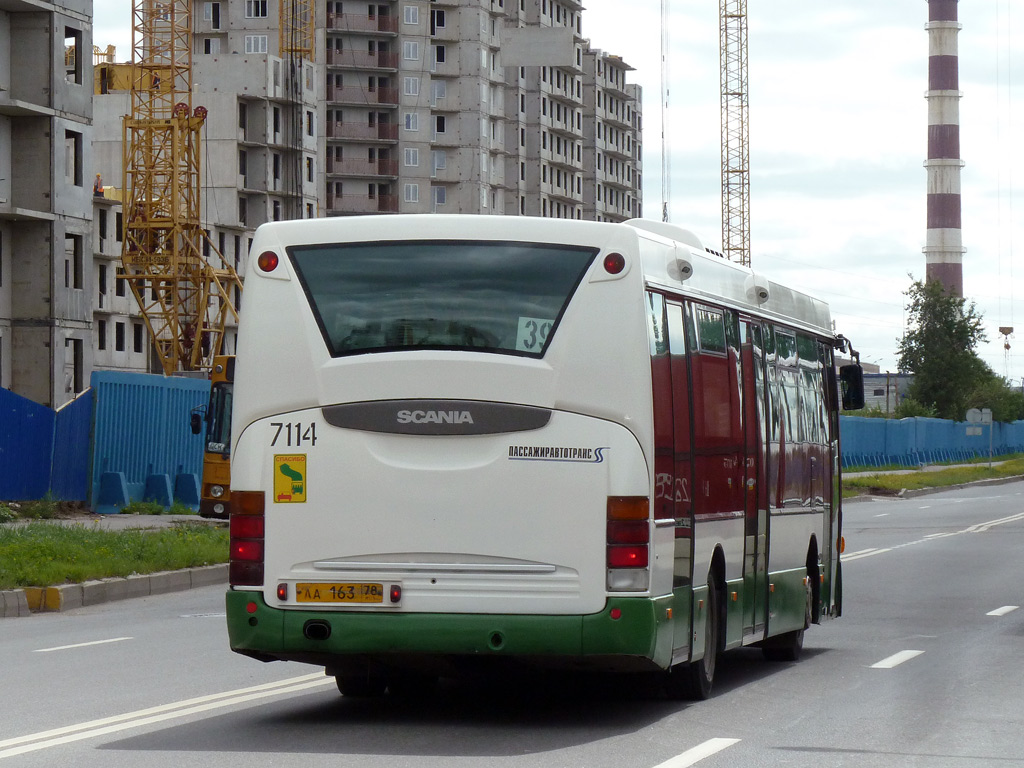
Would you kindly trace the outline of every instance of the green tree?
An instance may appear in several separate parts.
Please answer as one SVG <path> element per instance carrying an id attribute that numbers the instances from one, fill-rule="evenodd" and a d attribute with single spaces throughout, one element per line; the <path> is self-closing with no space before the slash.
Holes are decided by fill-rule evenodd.
<path id="1" fill-rule="evenodd" d="M 996 376 L 974 351 L 978 343 L 986 340 L 981 317 L 972 301 L 968 306 L 965 299 L 947 293 L 938 281 L 914 281 L 907 292 L 909 329 L 898 345 L 898 367 L 901 372 L 913 373 L 915 377 L 907 395 L 923 406 L 932 407 L 939 418 L 964 420 L 972 394 L 981 386 Z"/>
<path id="2" fill-rule="evenodd" d="M 936 413 L 933 407 L 923 405 L 909 396 L 902 399 L 896 407 L 893 416 L 898 419 L 916 417 L 927 417 L 936 418 Z"/>
<path id="3" fill-rule="evenodd" d="M 1004 379 L 993 374 L 990 379 L 982 382 L 975 389 L 968 398 L 968 408 L 991 408 L 993 420 L 999 422 L 1010 422 L 1024 418 L 1024 393 L 1017 389 L 1011 387 Z"/>

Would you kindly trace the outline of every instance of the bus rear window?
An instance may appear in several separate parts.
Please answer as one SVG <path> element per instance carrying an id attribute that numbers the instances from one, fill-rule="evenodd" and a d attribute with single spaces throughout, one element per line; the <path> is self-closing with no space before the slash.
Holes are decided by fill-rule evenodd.
<path id="1" fill-rule="evenodd" d="M 562 314 L 597 252 L 596 248 L 526 243 L 462 241 L 413 241 L 294 246 L 287 249 L 332 356 L 411 349 L 469 350 L 542 357 L 553 336 Z"/>

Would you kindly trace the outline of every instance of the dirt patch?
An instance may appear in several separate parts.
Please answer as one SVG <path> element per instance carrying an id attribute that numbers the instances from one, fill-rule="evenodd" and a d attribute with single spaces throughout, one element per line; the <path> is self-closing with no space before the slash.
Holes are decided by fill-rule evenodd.
<path id="1" fill-rule="evenodd" d="M 890 488 L 885 488 L 874 486 L 872 486 L 867 489 L 867 495 L 890 497 L 894 497 L 899 496 L 903 491 Z"/>
<path id="2" fill-rule="evenodd" d="M 77 501 L 1 501 L 0 507 L 6 507 L 12 511 L 21 519 L 75 519 L 96 517 L 85 502 Z"/>

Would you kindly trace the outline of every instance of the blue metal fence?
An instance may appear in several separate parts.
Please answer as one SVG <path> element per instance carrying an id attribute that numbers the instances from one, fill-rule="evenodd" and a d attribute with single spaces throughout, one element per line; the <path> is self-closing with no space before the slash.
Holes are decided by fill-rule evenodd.
<path id="1" fill-rule="evenodd" d="M 52 458 L 49 479 L 50 497 L 61 500 L 85 501 L 88 497 L 92 437 L 92 423 L 94 400 L 94 392 L 91 388 L 57 410 L 54 418 Z"/>
<path id="2" fill-rule="evenodd" d="M 990 441 L 989 430 L 992 429 L 991 442 L 993 454 L 997 455 L 1024 451 L 1024 421 L 981 426 L 981 435 L 969 435 L 968 428 L 980 425 L 929 418 L 911 418 L 896 420 L 840 416 L 840 429 L 844 466 L 880 466 L 892 464 L 907 466 L 965 460 L 989 455 Z"/>
<path id="3" fill-rule="evenodd" d="M 42 499 L 48 493 L 53 448 L 55 415 L 52 410 L 0 387 L 0 499 L 14 501 Z"/>
<path id="4" fill-rule="evenodd" d="M 115 511 L 131 501 L 153 501 L 168 507 L 177 499 L 189 506 L 197 506 L 203 454 L 202 436 L 191 434 L 189 419 L 192 409 L 208 402 L 210 384 L 206 380 L 104 371 L 93 372 L 91 381 L 96 397 L 93 459 L 92 463 L 90 505 L 99 512 Z"/>
<path id="5" fill-rule="evenodd" d="M 98 512 L 116 512 L 131 501 L 150 500 L 169 507 L 175 500 L 197 508 L 203 456 L 202 436 L 192 435 L 188 422 L 192 409 L 207 402 L 210 382 L 200 379 L 170 378 L 154 375 L 103 371 L 92 373 L 91 388 L 57 411 L 0 388 L 0 500 L 15 501 L 34 500 L 49 497 L 56 500 L 83 501 Z"/>

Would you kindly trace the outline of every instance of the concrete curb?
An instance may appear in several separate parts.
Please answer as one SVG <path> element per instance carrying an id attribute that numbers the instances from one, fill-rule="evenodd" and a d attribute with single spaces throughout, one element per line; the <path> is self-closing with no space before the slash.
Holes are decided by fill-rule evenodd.
<path id="1" fill-rule="evenodd" d="M 228 580 L 228 564 L 218 564 L 174 571 L 99 580 L 49 587 L 34 587 L 0 592 L 0 617 L 22 617 L 38 612 L 56 612 L 121 600 L 163 594 L 219 584 L 226 584 Z"/>

